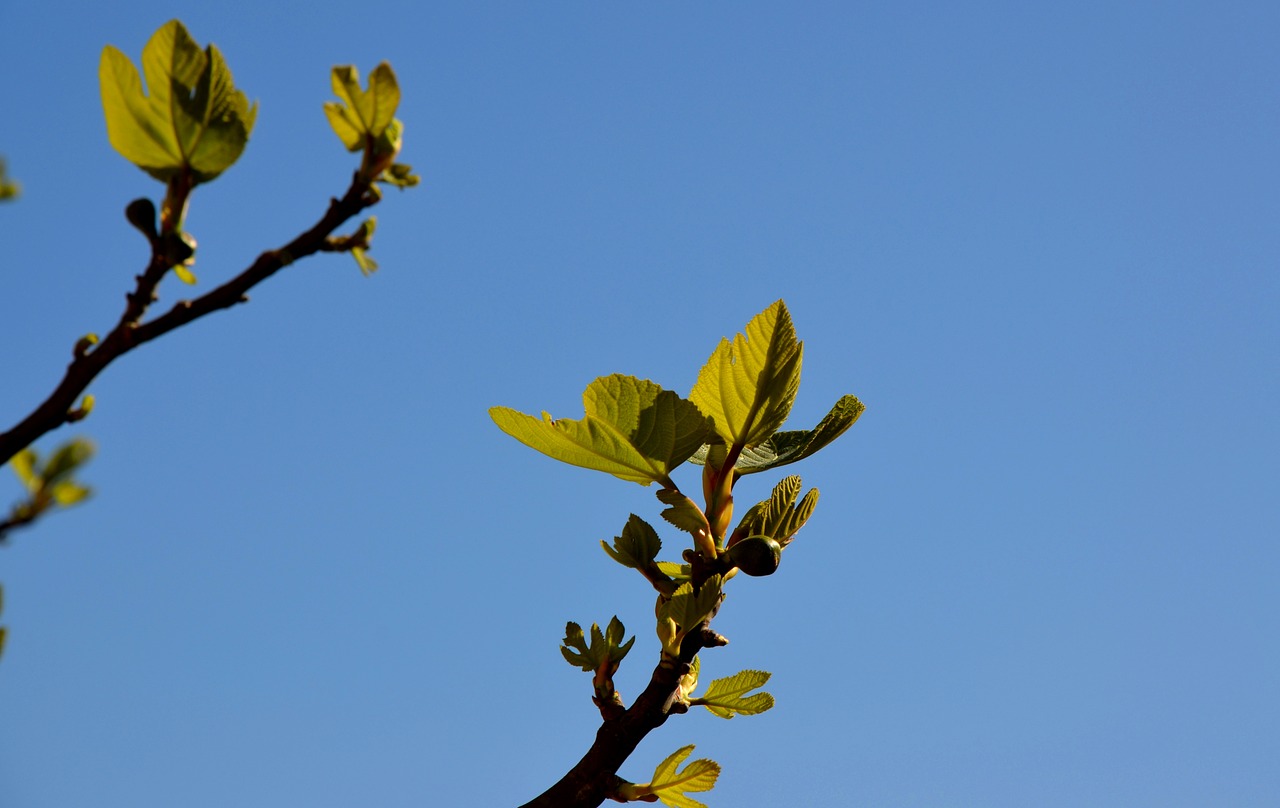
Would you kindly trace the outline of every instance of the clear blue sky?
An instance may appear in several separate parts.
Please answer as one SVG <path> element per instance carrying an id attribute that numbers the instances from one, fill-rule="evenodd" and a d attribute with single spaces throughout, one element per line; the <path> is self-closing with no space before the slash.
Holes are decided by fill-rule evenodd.
<path id="1" fill-rule="evenodd" d="M 122 216 L 125 203 L 161 188 L 109 148 L 95 78 L 104 43 L 136 57 L 152 30 L 174 15 L 223 51 L 239 84 L 262 108 L 243 160 L 196 196 L 189 219 L 204 290 L 314 221 L 354 168 L 322 116 L 331 64 L 393 62 L 404 90 L 405 152 L 424 184 L 381 204 L 371 280 L 343 255 L 300 263 L 255 292 L 252 303 L 195 324 L 121 361 L 93 385 L 99 408 L 74 432 L 97 440 L 92 502 L 15 536 L 0 555 L 9 643 L 0 665 L 0 805 L 15 808 L 516 806 L 552 782 L 587 749 L 598 721 L 586 677 L 556 652 L 565 621 L 622 620 L 639 638 L 617 681 L 633 697 L 657 658 L 650 589 L 599 551 L 633 511 L 658 522 L 651 490 L 552 462 L 499 433 L 485 413 L 495 403 L 578 418 L 581 391 L 595 376 L 625 371 L 686 393 L 714 344 L 780 296 L 789 303 L 807 354 L 794 425 L 807 428 L 847 391 L 870 407 L 850 433 L 797 471 L 824 496 L 773 578 L 733 581 L 718 627 L 733 644 L 703 656 L 707 676 L 770 669 L 777 709 L 756 718 L 677 717 L 649 738 L 621 773 L 644 781 L 664 755 L 689 742 L 725 767 L 709 806 L 1274 806 L 1280 804 L 1280 418 L 1280 56 L 1275 2 L 875 3 L 49 3 L 6 3 L 0 13 L 0 148 L 25 195 L 0 209 L 1 416 L 7 427 L 53 387 L 79 334 L 109 329 L 146 255 Z M 739 499 L 764 497 L 773 481 L 747 478 Z M 3 473 L 0 505 L 19 498 L 17 481 Z"/>

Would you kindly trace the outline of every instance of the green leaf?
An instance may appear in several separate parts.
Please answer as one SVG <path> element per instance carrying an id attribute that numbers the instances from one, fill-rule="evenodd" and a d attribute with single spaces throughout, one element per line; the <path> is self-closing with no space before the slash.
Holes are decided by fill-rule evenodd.
<path id="1" fill-rule="evenodd" d="M 596 379 L 588 386 L 583 397 L 586 416 L 583 420 L 552 419 L 546 412 L 539 419 L 505 407 L 493 407 L 488 412 L 500 429 L 525 444 L 553 458 L 569 464 L 601 471 L 644 485 L 656 481 L 672 488 L 669 472 L 683 462 L 702 444 L 709 427 L 708 421 L 693 404 L 647 380 L 616 374 Z"/>
<path id="2" fill-rule="evenodd" d="M 202 51 L 179 20 L 174 19 L 159 28 L 144 47 L 141 62 L 147 85 L 145 93 L 137 70 L 129 58 L 113 46 L 105 46 L 100 63 L 99 78 L 109 140 L 116 151 L 155 178 L 165 182 L 181 172 L 189 172 L 196 183 L 211 181 L 233 164 L 243 152 L 255 121 L 257 108 L 234 85 L 233 78 L 220 52 L 212 44 Z"/>
<path id="3" fill-rule="evenodd" d="M 701 705 L 717 716 L 730 720 L 735 714 L 748 715 L 759 714 L 773 707 L 775 702 L 773 696 L 763 692 L 747 695 L 748 692 L 764 685 L 772 675 L 768 672 L 755 670 L 744 670 L 732 676 L 713 680 L 704 695 L 689 701 L 690 705 Z"/>
<path id="4" fill-rule="evenodd" d="M 707 519 L 701 508 L 688 497 L 677 490 L 661 489 L 656 492 L 657 498 L 669 507 L 661 512 L 661 516 L 672 525 L 696 537 L 700 535 L 710 535 L 710 529 Z"/>
<path id="5" fill-rule="evenodd" d="M 686 580 L 690 578 L 691 574 L 691 565 L 675 562 L 657 561 L 656 565 L 661 572 L 666 575 L 677 580 Z"/>
<path id="6" fill-rule="evenodd" d="M 7 167 L 4 160 L 0 157 L 0 200 L 7 200 L 17 197 L 21 191 L 21 185 L 17 182 L 11 179 L 7 173 Z"/>
<path id="7" fill-rule="evenodd" d="M 621 643 L 626 631 L 623 625 L 615 615 L 611 620 L 606 631 L 602 632 L 597 624 L 593 623 L 591 629 L 591 640 L 588 644 L 581 627 L 575 621 L 566 624 L 566 636 L 560 649 L 567 662 L 587 672 L 594 672 L 605 666 L 609 668 L 609 674 L 616 670 L 618 665 L 628 653 L 635 641 L 634 635 L 625 645 Z"/>
<path id="8" fill-rule="evenodd" d="M 87 439 L 75 438 L 65 443 L 57 449 L 46 463 L 41 474 L 44 485 L 48 486 L 64 479 L 91 458 L 95 450 L 93 443 Z"/>
<path id="9" fill-rule="evenodd" d="M 81 502 L 91 494 L 91 489 L 71 481 L 64 480 L 53 485 L 50 490 L 52 496 L 59 505 L 65 507 Z"/>
<path id="10" fill-rule="evenodd" d="M 11 459 L 10 464 L 19 479 L 28 492 L 34 494 L 42 488 L 43 482 L 35 467 L 38 462 L 38 455 L 34 449 L 28 448 L 19 452 Z"/>
<path id="11" fill-rule="evenodd" d="M 648 569 L 652 565 L 657 554 L 661 548 L 661 541 L 656 532 L 647 522 L 635 514 L 631 514 L 622 531 L 621 536 L 615 537 L 613 548 L 602 540 L 601 545 L 609 556 L 624 566 L 640 570 Z"/>
<path id="12" fill-rule="evenodd" d="M 691 755 L 695 745 L 688 745 L 678 750 L 661 762 L 656 769 L 652 780 L 648 785 L 648 792 L 658 797 L 664 804 L 673 808 L 706 808 L 705 804 L 686 796 L 687 792 L 705 792 L 713 789 L 720 772 L 720 765 L 708 759 L 700 759 L 691 762 L 680 771 L 679 766 Z"/>
<path id="13" fill-rule="evenodd" d="M 735 536 L 761 535 L 774 539 L 784 548 L 812 515 L 818 501 L 819 493 L 817 489 L 812 489 L 797 503 L 802 484 L 801 477 L 794 475 L 785 478 L 776 485 L 769 500 L 762 501 L 748 510 L 734 531 Z"/>
<path id="14" fill-rule="evenodd" d="M 799 385 L 803 346 L 797 339 L 791 319 L 784 303 L 780 299 L 749 322 L 743 334 L 737 334 L 733 340 L 723 339 L 701 371 L 690 396 L 690 400 L 713 419 L 718 439 L 727 445 L 749 447 L 761 445 L 781 427 L 790 411 Z"/>
<path id="15" fill-rule="evenodd" d="M 844 395 L 813 430 L 779 432 L 759 446 L 744 450 L 734 467 L 740 474 L 755 473 L 796 462 L 812 455 L 832 442 L 853 425 L 865 410 L 865 406 L 853 395 Z"/>
<path id="16" fill-rule="evenodd" d="M 678 654 L 680 643 L 685 635 L 711 616 L 721 602 L 723 577 L 717 573 L 704 581 L 696 594 L 693 590 L 692 582 L 685 582 L 678 587 L 669 599 L 662 603 L 658 610 L 659 634 L 664 640 L 664 651 L 673 657 Z M 672 632 L 669 626 L 662 628 L 667 620 L 677 628 Z"/>
<path id="17" fill-rule="evenodd" d="M 342 102 L 325 102 L 324 109 L 331 126 L 349 151 L 359 151 L 373 140 L 383 135 L 392 124 L 401 96 L 396 76 L 389 63 L 383 61 L 371 72 L 367 91 L 361 89 L 358 70 L 353 66 L 336 66 L 332 69 L 331 80 L 334 93 Z"/>

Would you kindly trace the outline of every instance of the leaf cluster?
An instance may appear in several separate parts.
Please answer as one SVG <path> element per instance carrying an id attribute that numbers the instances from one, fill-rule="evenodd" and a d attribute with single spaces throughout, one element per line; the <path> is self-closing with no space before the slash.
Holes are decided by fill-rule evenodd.
<path id="1" fill-rule="evenodd" d="M 393 162 L 401 150 L 404 126 L 395 116 L 401 99 L 401 93 L 396 76 L 389 63 L 383 61 L 370 73 L 367 90 L 360 87 L 359 71 L 353 66 L 336 66 L 331 73 L 331 82 L 334 93 L 342 100 L 325 102 L 324 110 L 332 128 L 348 150 L 365 152 L 360 174 L 370 180 L 380 180 L 401 188 L 411 187 L 420 183 L 420 178 L 413 174 L 410 166 Z"/>
<path id="2" fill-rule="evenodd" d="M 734 486 L 742 476 L 794 463 L 815 453 L 846 432 L 865 408 L 852 394 L 842 397 L 813 429 L 783 431 L 798 391 L 804 352 L 785 304 L 778 300 L 750 321 L 742 334 L 719 341 L 686 399 L 652 382 L 619 374 L 597 378 L 585 390 L 582 420 L 556 419 L 544 411 L 540 419 L 504 406 L 489 411 L 498 428 L 525 444 L 557 460 L 645 485 L 657 482 L 663 520 L 690 536 L 693 546 L 683 551 L 680 562 L 657 559 L 664 545 L 655 528 L 633 512 L 612 543 L 601 541 L 602 548 L 615 562 L 640 572 L 657 591 L 656 628 L 662 651 L 659 670 L 667 670 L 675 690 L 664 698 L 674 713 L 700 705 L 721 718 L 762 713 L 774 705 L 773 695 L 757 690 L 771 678 L 766 671 L 748 670 L 713 681 L 702 696 L 694 696 L 700 667 L 697 651 L 728 642 L 708 627 L 725 599 L 724 584 L 738 572 L 754 576 L 771 575 L 778 567 L 782 552 L 813 514 L 819 495 L 815 488 L 801 496 L 801 477 L 791 475 L 778 482 L 769 498 L 748 509 L 730 534 Z M 700 808 L 686 793 L 711 789 L 720 767 L 705 759 L 678 770 L 693 747 L 685 747 L 661 763 L 651 783 L 615 785 L 609 796 L 619 800 L 659 801 L 681 808 Z M 577 625 L 570 623 L 562 652 L 571 663 L 597 672 L 596 699 L 607 722 L 620 713 L 605 709 L 601 695 L 613 696 L 611 680 L 602 691 L 599 666 L 608 662 L 610 678 L 617 659 L 610 650 L 622 636 L 619 623 L 616 641 L 593 625 L 590 645 Z M 671 473 L 687 460 L 702 466 L 702 504 L 696 502 L 677 487 Z"/>
<path id="3" fill-rule="evenodd" d="M 95 448 L 92 442 L 83 438 L 75 438 L 59 446 L 43 464 L 35 449 L 27 448 L 15 455 L 9 463 L 27 492 L 27 498 L 14 506 L 7 523 L 11 525 L 22 524 L 32 521 L 49 509 L 55 507 L 69 507 L 87 499 L 92 490 L 74 479 L 75 472 L 92 458 Z"/>

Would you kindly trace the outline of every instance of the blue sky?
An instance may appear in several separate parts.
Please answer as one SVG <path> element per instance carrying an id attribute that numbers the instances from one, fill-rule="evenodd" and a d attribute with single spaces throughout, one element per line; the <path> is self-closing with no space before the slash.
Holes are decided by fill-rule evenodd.
<path id="1" fill-rule="evenodd" d="M 250 304 L 194 324 L 122 360 L 93 384 L 99 407 L 77 430 L 98 442 L 93 501 L 16 535 L 0 553 L 9 643 L 0 665 L 0 804 L 18 807 L 519 805 L 549 785 L 587 749 L 598 721 L 586 677 L 556 652 L 565 622 L 621 620 L 639 637 L 617 680 L 625 697 L 639 693 L 658 654 L 648 586 L 597 549 L 635 512 L 658 524 L 651 490 L 548 460 L 498 432 L 485 413 L 493 404 L 578 418 L 581 390 L 596 376 L 630 372 L 686 394 L 715 343 L 779 297 L 788 302 L 807 353 L 793 425 L 810 427 L 842 393 L 857 393 L 869 411 L 844 438 L 795 470 L 823 493 L 817 512 L 771 579 L 734 580 L 717 625 L 732 645 L 703 656 L 707 679 L 750 667 L 773 671 L 774 711 L 726 722 L 704 713 L 674 718 L 642 744 L 621 774 L 642 781 L 668 752 L 691 742 L 725 769 L 708 805 L 1025 806 L 1271 806 L 1280 803 L 1280 632 L 1277 396 L 1280 392 L 1280 106 L 1275 3 L 484 4 L 466 3 L 50 3 L 0 9 L 0 62 L 8 73 L 0 147 L 25 195 L 1 209 L 4 356 L 0 416 L 8 427 L 52 389 L 79 334 L 109 329 L 146 254 L 122 207 L 161 188 L 109 148 L 98 98 L 96 64 L 107 42 L 136 58 L 154 28 L 177 15 L 201 42 L 215 41 L 260 114 L 244 158 L 195 197 L 187 225 L 201 243 L 196 270 L 206 290 L 314 221 L 354 168 L 321 114 L 331 65 L 393 63 L 404 91 L 405 152 L 424 185 L 382 203 L 373 253 L 383 270 L 366 280 L 347 256 L 312 258 L 257 289 Z M 746 479 L 738 500 L 764 498 L 773 480 Z M 19 498 L 17 480 L 0 478 L 0 502 Z M 161 302 L 188 294 L 171 280 Z"/>

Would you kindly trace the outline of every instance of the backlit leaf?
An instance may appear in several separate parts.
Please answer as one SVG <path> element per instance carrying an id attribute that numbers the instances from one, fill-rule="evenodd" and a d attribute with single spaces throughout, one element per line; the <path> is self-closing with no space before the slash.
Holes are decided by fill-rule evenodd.
<path id="1" fill-rule="evenodd" d="M 488 412 L 501 430 L 536 450 L 569 464 L 602 471 L 644 485 L 657 481 L 674 488 L 668 474 L 701 446 L 709 427 L 708 421 L 692 403 L 647 380 L 617 374 L 596 379 L 588 386 L 583 397 L 586 416 L 582 420 L 553 419 L 546 413 L 539 419 L 505 407 L 494 407 Z"/>
<path id="2" fill-rule="evenodd" d="M 11 459 L 10 464 L 16 474 L 23 485 L 30 493 L 34 493 L 40 489 L 42 482 L 34 467 L 38 461 L 38 456 L 34 449 L 28 448 L 19 452 Z"/>
<path id="3" fill-rule="evenodd" d="M 612 548 L 602 540 L 601 544 L 607 554 L 622 565 L 640 570 L 648 568 L 653 562 L 661 548 L 661 541 L 656 532 L 647 522 L 635 514 L 631 514 L 620 536 L 616 537 Z"/>
<path id="4" fill-rule="evenodd" d="M 334 93 L 342 102 L 325 102 L 324 109 L 332 127 L 349 151 L 358 151 L 383 134 L 393 122 L 401 96 L 396 76 L 389 63 L 383 61 L 370 73 L 368 90 L 361 90 L 359 72 L 354 66 L 337 66 L 332 69 L 331 80 Z"/>
<path id="5" fill-rule="evenodd" d="M 710 528 L 706 517 L 701 508 L 688 497 L 678 491 L 667 489 L 661 489 L 655 493 L 658 499 L 669 507 L 662 511 L 661 515 L 666 521 L 680 529 L 695 536 L 710 533 Z"/>
<path id="6" fill-rule="evenodd" d="M 762 713 L 774 706 L 774 699 L 772 695 L 763 692 L 746 695 L 751 691 L 764 685 L 772 675 L 768 672 L 755 670 L 744 670 L 732 676 L 713 680 L 704 695 L 690 700 L 690 705 L 702 705 L 714 714 L 725 719 L 731 719 L 734 714 L 751 715 Z"/>
<path id="7" fill-rule="evenodd" d="M 158 180 L 165 181 L 186 170 L 195 182 L 208 182 L 230 167 L 242 153 L 256 119 L 256 105 L 250 105 L 243 93 L 234 87 L 233 78 L 219 50 L 211 44 L 202 51 L 179 20 L 172 20 L 159 28 L 144 47 L 141 61 L 146 83 L 145 92 L 137 69 L 125 54 L 109 45 L 104 48 L 99 69 L 100 86 L 110 143 L 126 158 Z"/>
<path id="8" fill-rule="evenodd" d="M 706 808 L 705 804 L 686 796 L 687 792 L 705 792 L 713 789 L 720 772 L 719 764 L 707 759 L 694 760 L 680 770 L 680 766 L 690 755 L 695 747 L 690 745 L 678 750 L 659 764 L 647 789 L 652 794 L 657 796 L 664 804 L 673 808 Z"/>
<path id="9" fill-rule="evenodd" d="M 745 447 L 759 446 L 781 427 L 790 411 L 799 385 L 803 346 L 797 339 L 790 315 L 781 299 L 749 321 L 744 333 L 722 341 L 702 369 L 689 398 L 713 420 L 718 437 L 724 444 Z"/>

